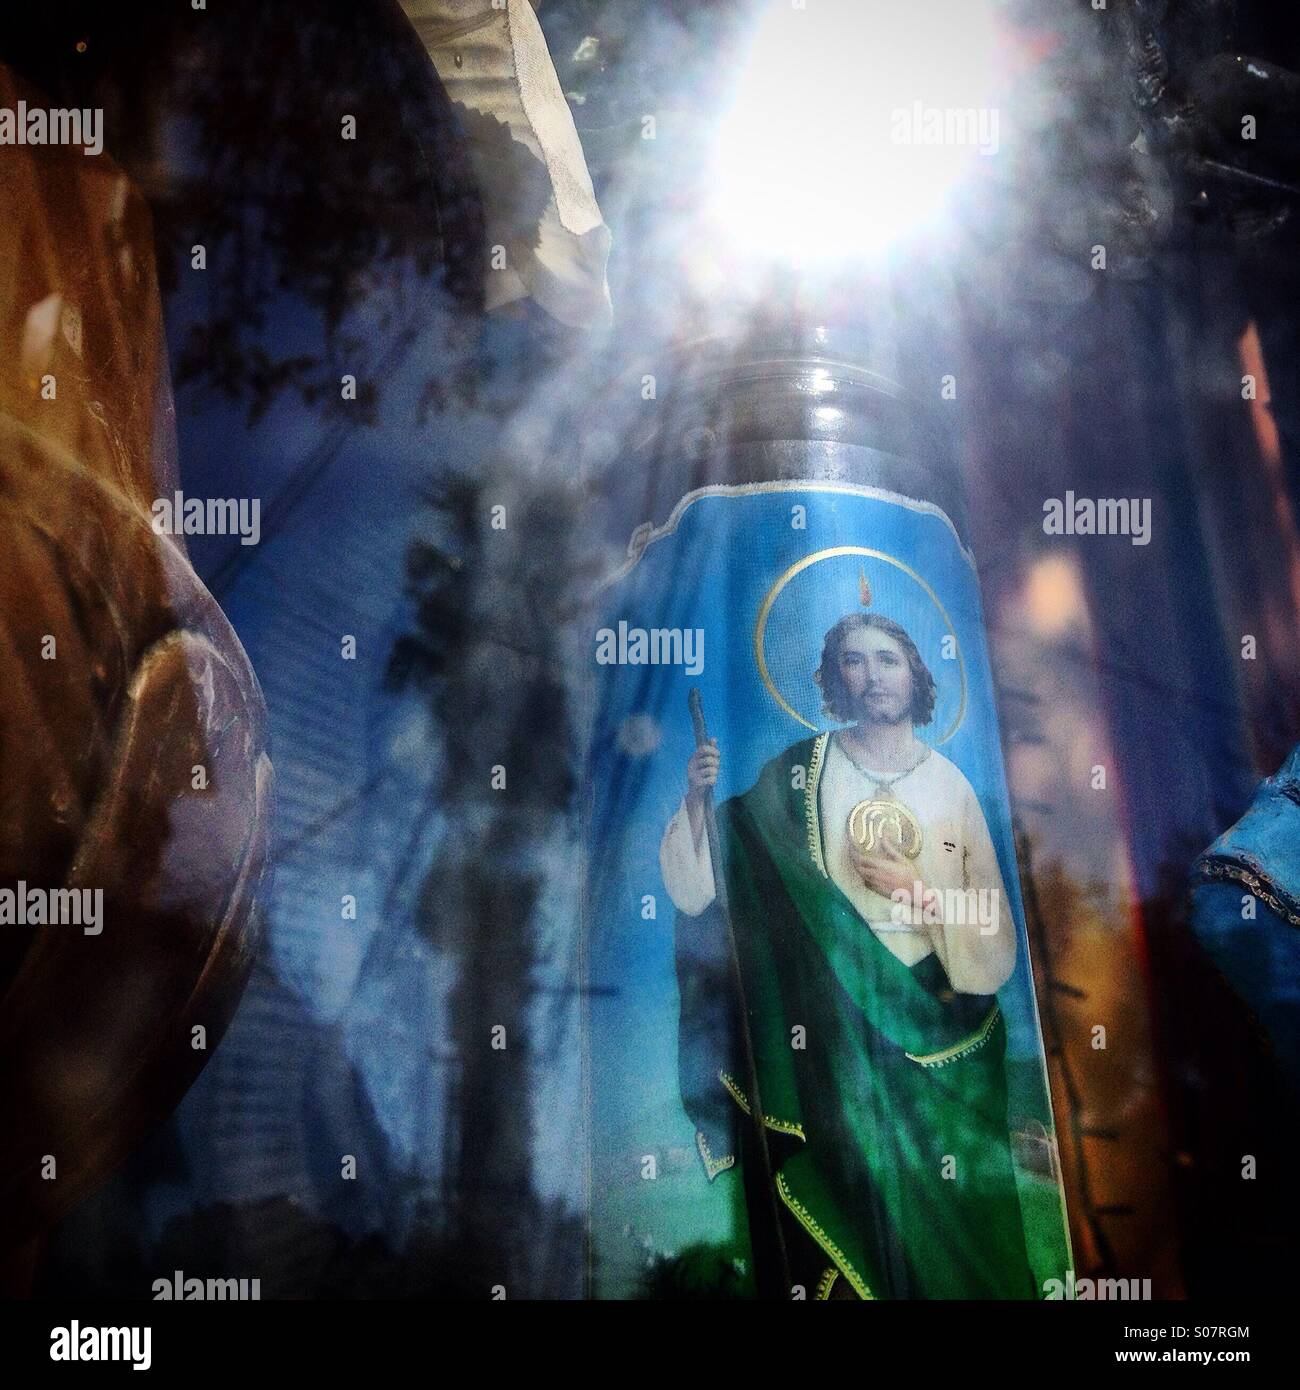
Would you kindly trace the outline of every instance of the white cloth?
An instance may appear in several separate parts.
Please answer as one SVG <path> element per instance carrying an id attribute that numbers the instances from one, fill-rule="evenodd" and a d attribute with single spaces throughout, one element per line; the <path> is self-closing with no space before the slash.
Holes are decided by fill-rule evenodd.
<path id="1" fill-rule="evenodd" d="M 996 931 L 982 931 L 980 921 L 947 921 L 930 925 L 896 921 L 895 904 L 866 886 L 852 866 L 847 829 L 849 814 L 858 802 L 878 796 L 877 781 L 853 762 L 833 735 L 828 743 L 817 797 L 823 850 L 827 872 L 883 944 L 909 967 L 936 949 L 954 991 L 990 995 L 1005 983 L 1015 966 L 1015 927 L 993 843 L 977 796 L 961 770 L 935 749 L 915 769 L 892 783 L 893 795 L 911 810 L 922 827 L 923 848 L 912 864 L 913 876 L 931 890 L 988 890 L 985 902 L 996 909 Z M 684 800 L 667 827 L 660 848 L 660 864 L 666 888 L 676 907 L 688 915 L 698 915 L 714 900 L 716 890 L 707 840 L 702 833 L 696 844 Z M 878 780 L 888 780 L 893 774 L 881 773 Z"/>
<path id="2" fill-rule="evenodd" d="M 561 322 L 574 327 L 603 327 L 613 318 L 606 275 L 610 242 L 571 113 L 534 11 L 526 0 L 510 0 L 500 9 L 488 0 L 400 0 L 452 101 L 467 109 L 466 134 L 484 202 L 489 258 L 484 277 L 488 309 L 528 296 Z M 494 265 L 491 251 L 504 247 L 504 265 Z"/>

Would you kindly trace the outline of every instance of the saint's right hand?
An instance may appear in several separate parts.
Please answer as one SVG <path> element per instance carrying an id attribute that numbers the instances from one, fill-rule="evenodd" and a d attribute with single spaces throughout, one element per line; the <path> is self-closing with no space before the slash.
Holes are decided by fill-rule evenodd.
<path id="1" fill-rule="evenodd" d="M 688 795 L 698 797 L 717 784 L 720 765 L 720 755 L 716 739 L 710 739 L 707 744 L 697 747 L 687 764 Z"/>

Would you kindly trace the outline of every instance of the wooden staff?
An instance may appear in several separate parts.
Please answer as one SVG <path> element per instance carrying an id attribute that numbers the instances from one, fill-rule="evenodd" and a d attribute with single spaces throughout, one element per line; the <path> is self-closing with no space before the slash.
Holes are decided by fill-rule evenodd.
<path id="1" fill-rule="evenodd" d="M 702 801 L 706 836 L 715 884 L 716 900 L 725 925 L 733 989 L 739 1008 L 750 1111 L 773 1228 L 782 1279 L 782 1299 L 789 1299 L 792 1284 L 781 1218 L 781 1207 L 775 1184 L 764 1121 L 764 1114 L 735 932 L 732 920 L 715 811 L 712 787 L 705 787 Z M 688 700 L 697 749 L 705 747 L 709 741 L 700 692 L 692 687 Z"/>

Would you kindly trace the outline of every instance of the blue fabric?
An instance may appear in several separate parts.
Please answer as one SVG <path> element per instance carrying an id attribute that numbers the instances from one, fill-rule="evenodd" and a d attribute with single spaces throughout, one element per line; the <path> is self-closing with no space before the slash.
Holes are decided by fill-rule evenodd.
<path id="1" fill-rule="evenodd" d="M 1192 929 L 1195 937 L 1230 984 L 1253 1011 L 1268 1036 L 1294 1088 L 1300 1093 L 1300 749 L 1297 745 L 1278 772 L 1262 783 L 1249 810 L 1194 863 L 1192 881 Z M 1244 916 L 1251 898 L 1254 902 L 1254 917 Z"/>

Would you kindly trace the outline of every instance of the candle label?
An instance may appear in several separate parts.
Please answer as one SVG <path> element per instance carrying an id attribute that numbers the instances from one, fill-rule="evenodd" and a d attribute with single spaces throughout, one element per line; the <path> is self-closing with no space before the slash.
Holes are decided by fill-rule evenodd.
<path id="1" fill-rule="evenodd" d="M 755 1294 L 784 1277 L 810 1297 L 1042 1297 L 1070 1268 L 1069 1244 L 976 570 L 950 519 L 936 506 L 855 484 L 788 482 L 704 488 L 683 498 L 663 527 L 638 531 L 626 562 L 606 587 L 592 642 L 596 689 L 585 780 L 585 1049 L 593 1293 L 605 1297 Z M 760 1096 L 766 1163 L 754 1119 L 753 1093 Z"/>

